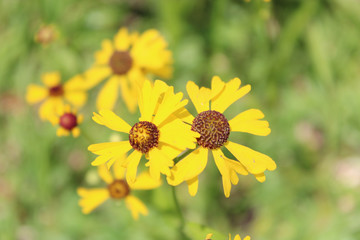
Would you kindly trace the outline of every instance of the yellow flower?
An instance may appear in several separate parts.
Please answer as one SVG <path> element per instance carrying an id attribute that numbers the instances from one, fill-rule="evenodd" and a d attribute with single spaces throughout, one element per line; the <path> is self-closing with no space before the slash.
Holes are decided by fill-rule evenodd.
<path id="1" fill-rule="evenodd" d="M 208 234 L 207 233 L 205 240 L 211 240 L 211 239 L 213 235 L 212 233 Z"/>
<path id="2" fill-rule="evenodd" d="M 192 120 L 192 130 L 200 133 L 200 138 L 197 138 L 198 148 L 176 164 L 172 169 L 172 176 L 168 177 L 168 183 L 172 185 L 177 185 L 184 181 L 188 184 L 190 195 L 194 196 L 198 188 L 198 175 L 203 171 L 207 164 L 209 150 L 212 152 L 215 162 L 222 176 L 223 187 L 225 196 L 230 197 L 231 183 L 236 185 L 239 179 L 236 173 L 246 175 L 249 173 L 255 175 L 256 179 L 261 182 L 265 181 L 264 170 L 274 170 L 276 166 L 275 162 L 268 156 L 241 145 L 227 140 L 231 132 L 244 132 L 256 135 L 265 136 L 269 134 L 270 130 L 268 122 L 263 120 L 264 115 L 259 109 L 249 109 L 239 114 L 230 121 L 227 120 L 223 113 L 230 105 L 248 93 L 251 89 L 250 84 L 240 88 L 241 83 L 240 79 L 235 78 L 225 84 L 219 77 L 215 76 L 212 80 L 211 90 L 203 87 L 199 89 L 195 83 L 190 81 L 186 86 L 188 94 L 196 109 L 199 114 Z M 224 145 L 238 160 L 233 160 L 226 157 L 221 149 Z"/>
<path id="3" fill-rule="evenodd" d="M 69 103 L 76 107 L 80 107 L 86 102 L 87 98 L 87 93 L 83 90 L 82 85 L 83 80 L 80 76 L 76 76 L 72 78 L 63 84 L 61 83 L 60 78 L 60 74 L 57 72 L 52 72 L 50 73 L 46 73 L 42 75 L 42 80 L 45 86 L 45 87 L 33 84 L 30 84 L 27 89 L 26 99 L 29 104 L 41 103 L 39 110 L 39 115 L 42 120 L 50 120 L 62 107 L 64 103 Z"/>
<path id="4" fill-rule="evenodd" d="M 70 105 L 66 105 L 59 109 L 55 116 L 53 116 L 50 120 L 50 122 L 54 125 L 59 125 L 59 127 L 57 131 L 57 136 L 61 137 L 62 136 L 68 136 L 71 132 L 74 137 L 78 137 L 80 133 L 80 129 L 79 129 L 78 125 L 82 123 L 83 119 L 83 115 L 81 114 L 77 114 L 77 112 L 75 109 L 71 109 Z"/>
<path id="5" fill-rule="evenodd" d="M 161 185 L 161 181 L 152 179 L 147 172 L 144 172 L 139 175 L 136 182 L 132 183 L 127 183 L 124 179 L 125 173 L 125 169 L 121 166 L 119 161 L 115 161 L 113 169 L 113 175 L 111 174 L 106 165 L 100 165 L 98 168 L 98 172 L 103 181 L 108 184 L 106 188 L 98 188 L 94 189 L 78 188 L 77 192 L 81 198 L 79 201 L 79 204 L 84 214 L 88 214 L 105 201 L 110 198 L 117 200 L 124 199 L 127 207 L 130 210 L 133 217 L 136 221 L 138 219 L 140 214 L 147 215 L 148 211 L 145 205 L 136 197 L 131 194 L 131 190 L 147 190 L 156 188 Z"/>
<path id="6" fill-rule="evenodd" d="M 152 87 L 150 81 L 146 80 L 139 94 L 139 106 L 141 115 L 139 122 L 135 123 L 132 127 L 122 119 L 109 110 L 100 110 L 98 114 L 94 113 L 93 120 L 99 124 L 103 125 L 113 130 L 128 134 L 128 140 L 119 142 L 114 142 L 102 143 L 90 145 L 88 149 L 95 154 L 99 155 L 92 163 L 92 165 L 100 165 L 106 163 L 110 167 L 113 162 L 124 154 L 133 149 L 132 153 L 128 156 L 126 160 L 122 160 L 122 165 L 127 168 L 127 172 L 126 176 L 129 183 L 135 181 L 137 168 L 141 158 L 144 154 L 149 161 L 145 165 L 149 167 L 150 175 L 158 180 L 160 173 L 170 176 L 170 171 L 169 167 L 173 167 L 173 159 L 186 148 L 196 148 L 196 137 L 200 137 L 198 133 L 191 131 L 191 126 L 184 123 L 173 114 L 179 114 L 185 110 L 184 106 L 187 104 L 187 100 L 182 100 L 183 93 L 174 94 L 173 87 L 170 87 L 165 83 L 157 79 Z"/>
<path id="7" fill-rule="evenodd" d="M 238 233 L 234 238 L 234 240 L 241 240 L 240 236 L 239 235 Z M 246 236 L 243 240 L 250 240 L 250 236 Z M 231 235 L 229 232 L 229 240 L 232 240 Z"/>
<path id="8" fill-rule="evenodd" d="M 113 109 L 120 90 L 122 98 L 130 111 L 133 112 L 136 110 L 137 102 L 137 85 L 141 86 L 145 80 L 147 75 L 150 73 L 167 78 L 172 75 L 172 53 L 167 49 L 167 43 L 157 30 L 152 29 L 146 31 L 140 36 L 136 33 L 129 34 L 127 28 L 121 28 L 115 36 L 113 41 L 107 40 L 102 41 L 102 49 L 95 54 L 96 63 L 85 73 L 87 87 L 91 88 L 95 86 L 105 79 L 109 79 L 102 88 L 98 95 L 96 105 L 98 110 L 107 109 Z"/>

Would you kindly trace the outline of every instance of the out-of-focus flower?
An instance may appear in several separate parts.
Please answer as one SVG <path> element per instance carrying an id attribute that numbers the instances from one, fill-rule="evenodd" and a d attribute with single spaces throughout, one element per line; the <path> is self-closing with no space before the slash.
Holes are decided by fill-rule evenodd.
<path id="1" fill-rule="evenodd" d="M 239 234 L 237 234 L 234 238 L 234 240 L 241 240 L 241 238 Z M 250 236 L 246 236 L 243 240 L 250 240 Z M 229 240 L 232 240 L 231 235 L 229 232 Z"/>
<path id="2" fill-rule="evenodd" d="M 127 141 L 101 143 L 90 145 L 88 150 L 99 156 L 92 162 L 92 165 L 100 165 L 106 163 L 110 167 L 114 161 L 132 149 L 135 149 L 127 158 L 121 160 L 121 164 L 127 168 L 126 179 L 130 182 L 134 182 L 136 178 L 136 171 L 141 158 L 144 154 L 148 160 L 147 165 L 152 177 L 159 179 L 160 173 L 170 176 L 170 171 L 169 167 L 173 167 L 173 159 L 180 153 L 187 148 L 195 148 L 196 144 L 196 137 L 200 137 L 198 133 L 191 131 L 191 126 L 184 123 L 178 118 L 174 116 L 174 113 L 179 113 L 185 109 L 184 107 L 187 103 L 187 100 L 182 100 L 183 93 L 174 94 L 173 87 L 170 87 L 165 83 L 157 79 L 152 87 L 150 80 L 146 80 L 139 95 L 139 106 L 141 115 L 139 122 L 135 123 L 132 127 L 110 110 L 100 110 L 99 114 L 94 113 L 93 120 L 99 124 L 107 127 L 113 130 L 128 134 Z"/>
<path id="3" fill-rule="evenodd" d="M 211 239 L 213 235 L 212 233 L 208 234 L 207 233 L 205 240 L 211 240 Z"/>
<path id="4" fill-rule="evenodd" d="M 72 78 L 65 83 L 61 83 L 60 76 L 59 72 L 50 72 L 42 75 L 42 80 L 45 86 L 41 86 L 33 84 L 30 84 L 27 89 L 26 98 L 27 102 L 30 104 L 42 103 L 39 109 L 39 115 L 42 120 L 51 120 L 56 114 L 56 112 L 60 111 L 64 103 L 70 104 L 77 108 L 78 108 L 85 104 L 87 98 L 87 94 L 83 86 L 83 81 L 82 77 L 78 75 Z"/>
<path id="5" fill-rule="evenodd" d="M 57 28 L 53 25 L 42 25 L 37 32 L 34 37 L 35 42 L 42 44 L 43 46 L 47 46 L 48 45 L 57 39 L 59 35 Z"/>
<path id="6" fill-rule="evenodd" d="M 172 53 L 167 48 L 167 43 L 157 30 L 151 29 L 146 31 L 142 34 L 135 33 L 129 34 L 127 28 L 121 28 L 115 36 L 113 41 L 107 39 L 102 42 L 102 49 L 95 54 L 95 63 L 85 74 L 87 87 L 91 88 L 97 85 L 103 80 L 108 79 L 98 94 L 96 105 L 98 110 L 107 109 L 113 109 L 119 94 L 119 90 L 126 105 L 131 112 L 136 111 L 137 101 L 137 87 L 143 84 L 148 74 L 154 74 L 161 77 L 167 78 L 172 75 Z"/>
<path id="7" fill-rule="evenodd" d="M 113 175 L 111 174 L 106 165 L 100 165 L 98 168 L 98 173 L 102 180 L 108 184 L 106 188 L 98 188 L 94 189 L 78 188 L 77 192 L 81 198 L 79 201 L 79 205 L 80 205 L 84 214 L 88 214 L 105 201 L 110 198 L 117 200 L 124 199 L 127 207 L 130 210 L 133 217 L 136 221 L 138 219 L 140 214 L 144 215 L 148 215 L 148 210 L 144 204 L 136 197 L 131 194 L 132 190 L 147 190 L 156 188 L 161 185 L 161 181 L 151 178 L 147 172 L 144 172 L 139 175 L 137 179 L 134 183 L 127 183 L 124 179 L 126 169 L 120 165 L 120 161 L 115 161 L 113 169 Z M 124 155 L 122 159 L 125 159 Z"/>
<path id="8" fill-rule="evenodd" d="M 71 109 L 71 105 L 64 105 L 58 109 L 58 111 L 52 118 L 51 116 L 50 122 L 54 125 L 59 125 L 59 127 L 57 130 L 57 136 L 61 137 L 62 136 L 69 136 L 71 132 L 74 137 L 78 137 L 80 134 L 80 130 L 78 126 L 78 125 L 82 123 L 83 119 L 83 115 L 82 114 L 78 114 L 76 110 L 75 109 Z"/>
<path id="9" fill-rule="evenodd" d="M 272 170 L 276 169 L 276 163 L 268 156 L 241 145 L 228 140 L 230 132 L 244 132 L 261 136 L 266 136 L 271 132 L 268 121 L 260 120 L 265 116 L 259 109 L 249 109 L 239 114 L 230 121 L 227 120 L 223 113 L 230 105 L 248 93 L 251 89 L 250 84 L 240 88 L 241 83 L 240 79 L 235 78 L 227 83 L 223 82 L 218 76 L 212 78 L 211 89 L 205 88 L 199 88 L 195 83 L 190 81 L 186 86 L 188 94 L 196 109 L 199 114 L 191 121 L 187 120 L 192 126 L 192 130 L 199 133 L 201 137 L 197 138 L 198 148 L 176 164 L 172 169 L 172 175 L 167 178 L 169 184 L 176 186 L 185 180 L 188 185 L 190 195 L 194 196 L 197 192 L 198 186 L 198 176 L 205 168 L 207 164 L 209 151 L 212 152 L 215 162 L 222 176 L 225 197 L 230 197 L 231 184 L 237 185 L 239 179 L 236 173 L 243 175 L 250 173 L 254 175 L 259 182 L 265 182 L 265 177 L 264 172 L 267 170 Z M 224 146 L 236 157 L 237 160 L 233 160 L 226 157 L 220 148 Z"/>

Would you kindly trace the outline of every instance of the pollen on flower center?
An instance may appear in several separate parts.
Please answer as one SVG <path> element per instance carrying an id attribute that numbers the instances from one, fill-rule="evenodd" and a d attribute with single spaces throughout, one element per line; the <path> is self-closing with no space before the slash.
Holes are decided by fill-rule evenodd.
<path id="1" fill-rule="evenodd" d="M 201 137 L 197 139 L 197 143 L 201 146 L 205 148 L 214 149 L 218 148 L 222 146 L 226 143 L 230 133 L 230 126 L 227 120 L 224 115 L 216 111 L 209 110 L 200 113 L 193 121 L 191 130 L 199 133 Z"/>
<path id="2" fill-rule="evenodd" d="M 109 193 L 111 197 L 117 199 L 121 199 L 127 196 L 130 192 L 130 188 L 126 181 L 122 180 L 115 180 L 110 184 L 108 186 Z"/>
<path id="3" fill-rule="evenodd" d="M 49 89 L 49 95 L 55 97 L 62 96 L 64 94 L 64 90 L 62 85 L 61 84 L 50 88 Z"/>
<path id="4" fill-rule="evenodd" d="M 71 113 L 65 113 L 60 117 L 59 124 L 61 127 L 67 130 L 71 130 L 77 126 L 77 119 L 76 115 L 75 115 Z"/>
<path id="5" fill-rule="evenodd" d="M 158 146 L 159 138 L 159 131 L 155 124 L 152 123 L 147 121 L 141 121 L 137 123 L 131 128 L 131 129 L 129 133 L 129 141 L 131 145 L 134 149 L 139 151 L 145 154 L 146 153 L 153 148 Z"/>
<path id="6" fill-rule="evenodd" d="M 121 75 L 126 73 L 131 69 L 133 62 L 133 61 L 128 51 L 115 51 L 111 57 L 109 61 L 109 64 L 112 69 L 113 73 L 116 74 Z"/>

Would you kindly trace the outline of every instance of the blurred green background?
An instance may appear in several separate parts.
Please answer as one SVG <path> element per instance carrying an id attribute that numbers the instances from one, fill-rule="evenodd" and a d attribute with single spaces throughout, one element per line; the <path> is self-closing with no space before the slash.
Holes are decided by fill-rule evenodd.
<path id="1" fill-rule="evenodd" d="M 244 83 L 253 85 L 251 93 L 229 108 L 225 114 L 230 118 L 247 108 L 259 108 L 264 112 L 273 132 L 267 137 L 251 136 L 247 134 L 233 134 L 232 139 L 272 157 L 279 167 L 273 172 L 266 172 L 267 181 L 259 184 L 252 176 L 240 176 L 239 184 L 233 187 L 230 199 L 224 198 L 220 174 L 211 160 L 200 178 L 199 192 L 195 198 L 189 197 L 184 183 L 176 189 L 187 220 L 194 223 L 187 226 L 187 232 L 198 240 L 205 238 L 206 233 L 214 230 L 199 229 L 198 224 L 214 229 L 224 235 L 215 234 L 214 239 L 227 239 L 227 233 L 249 235 L 255 240 L 360 240 L 360 210 L 359 206 L 360 168 L 360 43 L 360 5 L 358 0 L 281 0 L 268 3 L 258 0 L 247 2 L 240 0 L 61 0 L 0 0 L 0 240 L 67 239 L 180 239 L 177 228 L 179 223 L 169 186 L 165 184 L 155 191 L 135 193 L 145 202 L 150 211 L 149 215 L 134 222 L 123 203 L 108 201 L 90 215 L 83 215 L 77 204 L 76 188 L 80 186 L 94 187 L 103 186 L 90 162 L 96 157 L 85 150 L 90 143 L 109 141 L 111 131 L 94 123 L 91 119 L 91 112 L 95 110 L 94 101 L 97 90 L 91 92 L 89 102 L 83 110 L 85 121 L 81 128 L 88 137 L 81 135 L 78 139 L 55 137 L 55 127 L 39 121 L 36 108 L 28 106 L 24 99 L 26 88 L 29 83 L 40 83 L 41 72 L 60 70 L 64 80 L 84 71 L 94 62 L 93 56 L 104 38 L 112 38 L 122 25 L 139 32 L 155 27 L 165 36 L 174 55 L 175 76 L 167 83 L 175 86 L 176 91 L 185 91 L 186 81 L 191 80 L 203 86 L 210 86 L 210 78 L 216 74 L 226 81 L 239 76 Z M 54 24 L 60 35 L 56 41 L 44 47 L 34 41 L 34 36 L 42 24 Z M 136 116 L 127 116 L 121 102 L 115 111 L 127 119 L 136 119 Z"/>

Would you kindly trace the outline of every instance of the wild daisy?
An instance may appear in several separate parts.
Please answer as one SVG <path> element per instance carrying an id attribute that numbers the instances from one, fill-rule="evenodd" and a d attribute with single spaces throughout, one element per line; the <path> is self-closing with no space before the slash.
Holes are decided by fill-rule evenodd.
<path id="1" fill-rule="evenodd" d="M 184 181 L 188 184 L 190 195 L 194 196 L 198 188 L 198 175 L 203 171 L 207 164 L 209 151 L 212 152 L 215 162 L 222 176 L 223 187 L 225 196 L 230 197 L 231 183 L 236 185 L 239 179 L 236 173 L 246 175 L 249 173 L 255 175 L 256 179 L 261 182 L 265 181 L 264 171 L 269 170 L 274 170 L 276 166 L 275 162 L 268 156 L 236 143 L 228 140 L 229 136 L 231 132 L 244 132 L 256 135 L 265 136 L 269 134 L 270 130 L 268 122 L 261 119 L 265 116 L 259 109 L 249 109 L 239 114 L 228 122 L 223 113 L 230 105 L 248 93 L 251 89 L 250 85 L 240 87 L 241 83 L 240 79 L 235 78 L 227 83 L 223 82 L 219 77 L 215 76 L 212 80 L 211 89 L 205 88 L 199 88 L 195 83 L 190 81 L 186 86 L 188 94 L 198 113 L 192 122 L 187 122 L 192 125 L 192 130 L 201 134 L 197 141 L 199 147 L 175 165 L 172 169 L 172 176 L 168 177 L 169 184 L 173 185 L 177 185 Z M 236 157 L 237 160 L 233 160 L 226 157 L 220 148 L 225 147 Z"/>
<path id="2" fill-rule="evenodd" d="M 95 54 L 95 64 L 85 73 L 86 79 L 86 84 L 88 88 L 92 88 L 104 80 L 108 79 L 102 88 L 98 95 L 96 105 L 98 109 L 108 109 L 112 110 L 118 97 L 119 90 L 124 101 L 130 111 L 133 112 L 136 110 L 137 102 L 137 85 L 142 85 L 149 73 L 166 78 L 171 76 L 172 72 L 172 54 L 167 48 L 167 43 L 157 30 L 152 29 L 146 31 L 140 35 L 136 33 L 129 34 L 127 28 L 121 28 L 115 36 L 113 41 L 107 40 L 102 41 L 102 49 Z"/>
<path id="3" fill-rule="evenodd" d="M 57 130 L 57 136 L 61 137 L 62 136 L 69 136 L 71 132 L 74 137 L 78 137 L 80 134 L 80 130 L 78 126 L 78 125 L 82 123 L 83 119 L 83 115 L 82 114 L 78 114 L 76 110 L 75 109 L 71 109 L 70 105 L 66 105 L 59 109 L 55 116 L 52 117 L 50 121 L 53 125 L 59 125 L 59 127 Z"/>
<path id="4" fill-rule="evenodd" d="M 42 81 L 45 86 L 41 86 L 33 84 L 30 84 L 27 89 L 26 98 L 27 102 L 30 104 L 42 103 L 39 109 L 39 115 L 42 120 L 50 120 L 62 107 L 64 103 L 69 103 L 78 108 L 82 106 L 86 102 L 87 98 L 87 94 L 82 85 L 83 80 L 80 76 L 76 76 L 64 83 L 61 83 L 60 73 L 56 72 L 50 72 L 42 75 Z"/>
<path id="5" fill-rule="evenodd" d="M 138 198 L 131 194 L 132 190 L 147 190 L 156 188 L 161 185 L 161 181 L 151 178 L 148 173 L 144 172 L 139 175 L 135 183 L 127 183 L 124 178 L 125 174 L 125 168 L 122 167 L 119 162 L 115 162 L 113 169 L 113 175 L 111 174 L 106 165 L 100 165 L 98 168 L 98 173 L 102 180 L 108 184 L 106 188 L 98 188 L 94 189 L 78 188 L 77 192 L 81 198 L 79 201 L 79 204 L 84 214 L 87 214 L 91 212 L 105 201 L 110 198 L 116 200 L 120 200 L 124 199 L 127 207 L 130 210 L 133 217 L 136 221 L 138 219 L 140 214 L 147 215 L 148 211 L 146 207 Z"/>
<path id="6" fill-rule="evenodd" d="M 237 234 L 234 238 L 234 240 L 241 240 L 241 238 L 239 234 Z M 246 236 L 243 240 L 250 240 L 250 236 Z M 231 235 L 229 232 L 229 240 L 232 240 Z"/>
<path id="7" fill-rule="evenodd" d="M 99 114 L 94 113 L 93 120 L 99 124 L 103 125 L 113 130 L 128 134 L 128 140 L 119 142 L 114 142 L 102 143 L 90 145 L 88 149 L 95 154 L 99 155 L 92 163 L 92 165 L 100 165 L 106 163 L 110 167 L 113 162 L 129 151 L 133 150 L 125 160 L 121 160 L 121 164 L 127 168 L 126 178 L 130 182 L 135 181 L 137 168 L 140 161 L 143 155 L 148 159 L 147 165 L 151 176 L 158 179 L 161 173 L 170 176 L 170 171 L 169 167 L 173 167 L 173 159 L 180 153 L 187 148 L 194 148 L 196 145 L 196 137 L 200 137 L 198 133 L 191 131 L 191 126 L 184 123 L 174 115 L 183 111 L 188 100 L 182 100 L 183 93 L 174 94 L 173 87 L 170 87 L 165 83 L 157 79 L 153 85 L 147 80 L 144 84 L 139 94 L 139 105 L 141 116 L 138 122 L 131 126 L 110 110 L 100 110 Z"/>

